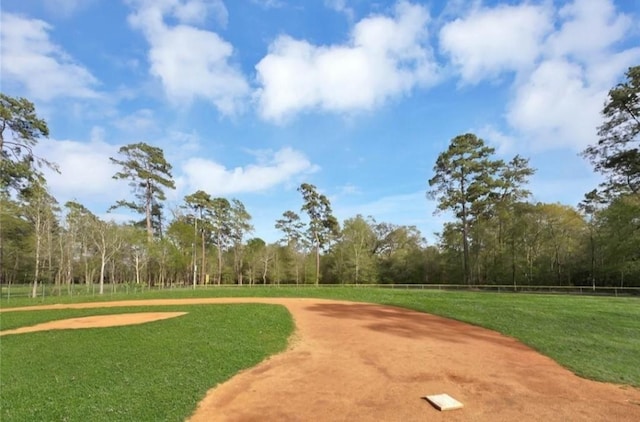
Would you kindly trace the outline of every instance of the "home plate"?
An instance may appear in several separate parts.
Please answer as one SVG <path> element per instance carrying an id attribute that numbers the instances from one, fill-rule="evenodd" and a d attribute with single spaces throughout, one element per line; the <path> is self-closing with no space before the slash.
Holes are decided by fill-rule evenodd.
<path id="1" fill-rule="evenodd" d="M 425 396 L 424 398 L 440 411 L 460 409 L 464 405 L 458 401 L 447 394 L 439 394 L 435 395 Z"/>

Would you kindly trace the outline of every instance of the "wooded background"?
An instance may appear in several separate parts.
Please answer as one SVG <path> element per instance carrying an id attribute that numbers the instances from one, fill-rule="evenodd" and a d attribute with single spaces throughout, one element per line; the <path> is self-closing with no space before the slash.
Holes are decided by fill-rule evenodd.
<path id="1" fill-rule="evenodd" d="M 250 211 L 237 199 L 211 196 L 200 190 L 185 197 L 181 207 L 165 209 L 165 190 L 175 188 L 170 165 L 161 149 L 145 143 L 125 145 L 112 160 L 120 169 L 113 177 L 131 186 L 131 197 L 117 202 L 112 208 L 125 207 L 139 214 L 141 220 L 119 225 L 99 218 L 82 204 L 76 202 L 58 203 L 48 190 L 41 166 L 56 168 L 55 164 L 33 154 L 33 146 L 49 137 L 49 129 L 28 99 L 0 95 L 0 284 L 31 284 L 34 297 L 40 282 L 61 287 L 97 283 L 101 294 L 105 283 L 126 283 L 151 286 L 219 284 L 404 283 L 587 286 L 640 286 L 640 65 L 628 69 L 625 81 L 612 88 L 603 109 L 598 143 L 587 148 L 582 154 L 607 181 L 592 190 L 577 207 L 556 203 L 532 203 L 526 183 L 534 171 L 527 159 L 517 155 L 508 161 L 497 159 L 493 149 L 472 133 L 456 136 L 435 163 L 426 195 L 438 202 L 438 209 L 456 217 L 441 228 L 437 244 L 427 244 L 416 227 L 377 221 L 367 216 L 357 215 L 340 222 L 333 216 L 330 201 L 313 185 L 305 183 L 298 188 L 301 195 L 300 210 L 283 210 L 282 218 L 273 223 L 283 237 L 271 245 L 253 235 Z"/>

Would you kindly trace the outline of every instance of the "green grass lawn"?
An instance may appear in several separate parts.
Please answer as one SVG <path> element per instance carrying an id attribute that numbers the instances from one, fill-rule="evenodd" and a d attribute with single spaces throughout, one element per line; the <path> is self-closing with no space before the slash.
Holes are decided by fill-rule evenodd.
<path id="1" fill-rule="evenodd" d="M 462 292 L 330 287 L 314 288 L 255 288 L 217 288 L 205 290 L 181 290 L 148 292 L 141 295 L 106 295 L 102 297 L 70 297 L 39 299 L 21 299 L 3 303 L 3 307 L 30 304 L 100 300 L 241 296 L 284 297 L 318 297 L 350 300 L 399 306 L 444 316 L 486 327 L 518 339 L 582 376 L 588 378 L 640 387 L 640 298 Z M 152 414 L 141 418 L 142 411 L 121 415 L 121 419 L 152 420 L 157 416 L 155 395 L 167 400 L 184 387 L 174 388 L 170 382 L 175 372 L 198 372 L 187 357 L 207 355 L 207 365 L 216 366 L 237 358 L 238 363 L 221 377 L 226 379 L 239 368 L 249 366 L 266 355 L 284 347 L 283 339 L 292 330 L 287 312 L 270 312 L 265 324 L 282 327 L 280 343 L 256 357 L 243 360 L 248 353 L 242 345 L 253 343 L 262 323 L 262 317 L 255 318 L 253 331 L 240 327 L 255 305 L 224 305 L 226 306 L 174 307 L 170 309 L 195 309 L 187 316 L 136 327 L 90 330 L 85 335 L 73 332 L 42 333 L 16 336 L 12 347 L 5 346 L 11 336 L 2 339 L 2 392 L 1 401 L 5 412 L 5 396 L 16 394 L 20 397 L 29 395 L 30 388 L 13 393 L 5 392 L 6 378 L 5 371 L 11 371 L 16 379 L 28 378 L 39 381 L 43 374 L 55 374 L 68 366 L 84 368 L 98 380 L 94 386 L 75 391 L 87 405 L 96 400 L 95 392 L 114 385 L 110 372 L 123 373 L 113 361 L 115 355 L 128 356 L 135 366 L 153 366 L 153 378 L 141 378 L 142 386 L 132 387 L 127 383 L 121 384 L 122 392 L 116 394 L 119 401 L 135 391 L 135 395 Z M 210 345 L 201 345 L 198 352 L 190 345 L 181 350 L 166 349 L 162 340 L 135 340 L 139 352 L 121 348 L 129 345 L 123 338 L 139 338 L 141 333 L 164 333 L 166 327 L 170 327 L 171 344 L 194 341 L 189 333 L 204 329 L 178 329 L 184 321 L 197 315 L 212 338 L 228 336 L 229 346 L 236 349 L 219 354 L 203 353 Z M 48 311 L 0 314 L 2 330 L 54 318 Z M 54 419 L 63 414 L 58 408 L 64 405 L 64 409 L 75 407 L 72 395 L 59 396 L 65 388 L 57 387 L 55 378 L 48 393 L 38 393 L 39 397 L 50 397 Z M 56 317 L 121 312 L 110 309 L 97 309 L 88 311 L 57 311 Z M 197 399 L 195 393 L 190 393 L 182 411 L 173 414 L 177 420 L 189 413 Z M 15 371 L 6 364 L 11 349 L 21 368 Z M 216 375 L 206 375 L 200 391 L 204 391 L 216 382 Z M 161 364 L 149 364 L 166 355 L 185 356 L 185 359 L 169 359 Z M 77 356 L 90 356 L 81 364 L 64 356 Z M 80 349 L 74 353 L 58 348 L 58 344 Z M 114 420 L 119 418 L 115 407 L 105 420 Z M 66 384 L 73 385 L 78 381 L 67 375 Z M 37 356 L 39 365 L 54 365 L 53 367 L 31 366 Z M 70 345 L 79 342 L 90 346 Z M 215 309 L 225 309 L 218 315 Z M 231 311 L 241 315 L 232 316 Z"/>
<path id="2" fill-rule="evenodd" d="M 2 328 L 7 329 L 50 320 L 92 315 L 144 311 L 185 311 L 189 313 L 172 319 L 131 326 L 78 330 L 61 330 L 5 336 L 0 339 L 0 421 L 182 421 L 191 414 L 208 389 L 229 378 L 242 369 L 253 366 L 269 355 L 285 349 L 293 328 L 292 319 L 284 307 L 272 305 L 219 305 L 215 306 L 185 306 L 19 312 L 2 314 Z"/>

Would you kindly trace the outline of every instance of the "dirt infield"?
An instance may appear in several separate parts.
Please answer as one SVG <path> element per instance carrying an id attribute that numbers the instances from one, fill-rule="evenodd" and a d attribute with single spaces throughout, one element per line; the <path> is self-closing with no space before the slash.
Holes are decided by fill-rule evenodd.
<path id="1" fill-rule="evenodd" d="M 48 309 L 224 303 L 266 303 L 286 305 L 295 320 L 297 331 L 289 349 L 211 389 L 192 416 L 191 421 L 413 421 L 566 421 L 640 421 L 640 389 L 585 380 L 515 340 L 485 329 L 431 315 L 388 306 L 316 299 L 281 299 L 229 298 L 111 302 L 33 307 L 21 309 Z M 421 397 L 446 392 L 463 403 L 464 409 L 440 413 Z"/>

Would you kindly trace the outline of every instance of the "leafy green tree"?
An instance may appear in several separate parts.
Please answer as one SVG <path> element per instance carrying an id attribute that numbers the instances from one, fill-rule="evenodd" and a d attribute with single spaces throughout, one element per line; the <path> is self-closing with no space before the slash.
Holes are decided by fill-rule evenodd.
<path id="1" fill-rule="evenodd" d="M 339 232 L 339 225 L 337 219 L 333 216 L 330 202 L 326 196 L 319 193 L 314 185 L 304 183 L 297 189 L 303 195 L 303 203 L 301 211 L 306 213 L 309 218 L 308 237 L 315 250 L 316 270 L 315 284 L 318 285 L 320 277 L 320 250 L 329 244 L 331 238 L 336 236 Z"/>
<path id="2" fill-rule="evenodd" d="M 9 188 L 13 188 L 19 191 L 39 172 L 36 166 L 46 165 L 56 170 L 56 165 L 44 159 L 37 157 L 34 153 L 33 149 L 41 138 L 48 138 L 49 130 L 46 122 L 37 116 L 33 103 L 24 98 L 16 98 L 0 93 L 0 189 L 4 191 Z"/>
<path id="3" fill-rule="evenodd" d="M 434 169 L 434 175 L 428 182 L 432 189 L 428 191 L 427 196 L 438 201 L 438 210 L 442 211 L 451 210 L 458 220 L 462 236 L 463 250 L 463 266 L 464 280 L 466 284 L 471 284 L 472 279 L 469 247 L 471 227 L 474 218 L 485 213 L 493 193 L 498 186 L 496 179 L 499 171 L 504 165 L 502 161 L 490 159 L 496 150 L 485 145 L 484 141 L 473 134 L 468 133 L 453 138 L 447 150 L 438 156 Z"/>
<path id="4" fill-rule="evenodd" d="M 157 215 L 160 209 L 160 203 L 166 199 L 163 188 L 176 189 L 171 172 L 172 166 L 166 161 L 162 149 L 143 143 L 137 143 L 124 146 L 118 149 L 122 159 L 110 158 L 113 163 L 120 166 L 121 170 L 112 177 L 118 180 L 128 180 L 137 201 L 120 200 L 111 208 L 124 207 L 130 209 L 145 216 L 145 220 L 148 240 L 152 240 L 154 235 L 153 228 L 154 207 Z"/>
<path id="5" fill-rule="evenodd" d="M 202 190 L 198 191 L 185 197 L 185 202 L 189 208 L 193 210 L 194 214 L 192 219 L 194 227 L 193 267 L 193 283 L 195 287 L 197 276 L 197 255 L 195 245 L 199 225 L 201 245 L 201 275 L 200 284 L 205 284 L 206 254 L 206 240 L 210 237 L 211 227 L 209 220 L 212 210 L 213 204 L 211 196 Z"/>
<path id="6" fill-rule="evenodd" d="M 529 166 L 529 160 L 517 155 L 513 159 L 501 166 L 498 173 L 494 192 L 490 195 L 487 212 L 477 221 L 475 245 L 476 253 L 482 255 L 485 261 L 484 266 L 480 271 L 485 271 L 487 282 L 503 281 L 510 277 L 512 284 L 516 284 L 514 263 L 517 244 L 520 240 L 515 233 L 514 225 L 518 224 L 517 216 L 522 202 L 530 196 L 529 190 L 525 188 L 529 179 L 536 171 Z M 482 238 L 478 238 L 478 232 L 482 233 Z M 477 261 L 475 265 L 481 265 Z"/>
<path id="7" fill-rule="evenodd" d="M 9 194 L 0 191 L 0 227 L 2 231 L 3 242 L 1 251 L 2 259 L 0 263 L 0 280 L 4 283 L 10 284 L 30 279 L 30 275 L 33 271 L 32 246 L 32 242 L 34 227 L 31 223 L 24 215 L 24 208 L 21 203 L 9 196 Z"/>
<path id="8" fill-rule="evenodd" d="M 414 226 L 406 226 L 387 223 L 378 223 L 373 226 L 376 236 L 376 242 L 374 252 L 376 256 L 378 265 L 377 273 L 381 283 L 417 283 L 424 282 L 424 262 L 422 258 L 422 248 L 424 241 L 419 230 Z"/>
<path id="9" fill-rule="evenodd" d="M 603 243 L 602 247 L 606 268 L 609 275 L 610 284 L 616 284 L 622 287 L 631 285 L 640 286 L 640 195 L 629 194 L 619 196 L 612 201 L 608 207 L 599 212 L 599 228 Z"/>
<path id="10" fill-rule="evenodd" d="M 529 159 L 524 158 L 517 154 L 513 159 L 500 168 L 500 172 L 498 178 L 498 189 L 501 201 L 507 200 L 511 202 L 521 200 L 529 197 L 531 193 L 528 189 L 523 187 L 528 184 L 530 177 L 537 171 L 529 165 Z"/>
<path id="11" fill-rule="evenodd" d="M 437 283 L 435 284 L 443 283 L 445 271 L 444 258 L 441 249 L 434 245 L 429 245 L 424 247 L 422 252 L 423 258 L 425 264 L 424 283 L 428 284 L 431 283 Z"/>
<path id="12" fill-rule="evenodd" d="M 153 279 L 152 283 L 149 285 L 154 285 L 165 286 L 169 281 L 167 278 L 169 272 L 167 266 L 171 256 L 172 246 L 164 236 L 151 243 L 146 243 L 154 266 Z"/>
<path id="13" fill-rule="evenodd" d="M 65 271 L 68 284 L 72 283 L 74 276 L 74 269 L 73 262 L 78 262 L 82 264 L 85 283 L 88 283 L 89 273 L 90 238 L 89 236 L 91 227 L 96 217 L 83 205 L 75 201 L 69 201 L 64 204 L 66 211 L 66 235 L 67 233 L 66 245 L 69 249 L 65 265 L 66 269 Z"/>
<path id="14" fill-rule="evenodd" d="M 217 250 L 217 265 L 216 282 L 219 286 L 222 282 L 223 264 L 223 252 L 231 245 L 232 225 L 231 219 L 232 217 L 232 208 L 230 202 L 225 198 L 220 197 L 212 199 L 209 220 L 211 227 L 212 238 Z"/>
<path id="15" fill-rule="evenodd" d="M 134 225 L 122 227 L 123 235 L 126 240 L 126 243 L 123 248 L 123 253 L 126 258 L 126 262 L 128 267 L 134 270 L 133 278 L 135 279 L 135 284 L 140 285 L 142 281 L 142 277 L 143 271 L 147 268 L 150 254 L 149 249 L 149 243 L 146 238 L 146 231 Z M 150 280 L 146 281 L 150 284 Z"/>
<path id="16" fill-rule="evenodd" d="M 583 218 L 573 207 L 559 204 L 538 204 L 537 208 L 541 218 L 538 223 L 542 225 L 540 252 L 538 267 L 541 276 L 539 282 L 543 284 L 553 281 L 557 285 L 571 285 L 574 281 L 573 277 L 576 272 L 577 253 L 583 240 L 583 235 L 586 231 L 586 224 Z"/>
<path id="17" fill-rule="evenodd" d="M 244 245 L 243 240 L 245 235 L 252 232 L 255 228 L 250 224 L 251 216 L 246 209 L 243 203 L 237 199 L 232 199 L 231 203 L 230 236 L 233 247 L 233 256 L 234 270 L 237 284 L 242 285 L 243 283 L 243 261 Z"/>
<path id="18" fill-rule="evenodd" d="M 536 278 L 538 274 L 542 272 L 540 268 L 541 256 L 543 252 L 545 225 L 546 217 L 545 208 L 545 204 L 539 203 L 534 205 L 530 204 L 524 204 L 516 209 L 517 211 L 518 224 L 513 226 L 517 229 L 516 233 L 521 237 L 525 254 L 524 273 L 527 284 L 536 284 L 541 278 Z"/>
<path id="19" fill-rule="evenodd" d="M 20 198 L 23 203 L 25 216 L 34 228 L 34 268 L 32 290 L 32 297 L 36 298 L 38 284 L 40 280 L 44 254 L 46 249 L 46 242 L 56 220 L 55 214 L 58 210 L 56 200 L 48 191 L 42 178 L 38 177 L 29 185 L 20 192 Z"/>
<path id="20" fill-rule="evenodd" d="M 597 144 L 589 146 L 583 153 L 594 165 L 596 170 L 606 176 L 608 180 L 605 184 L 605 188 L 610 191 L 640 193 L 640 65 L 628 69 L 626 73 L 626 80 L 609 91 L 608 98 L 602 113 L 605 119 L 604 123 L 598 129 L 599 140 Z"/>
<path id="21" fill-rule="evenodd" d="M 461 233 L 457 224 L 450 222 L 445 222 L 440 232 L 436 233 L 438 240 L 438 245 L 442 253 L 443 266 L 445 267 L 443 283 L 452 284 L 459 284 L 460 280 L 464 278 L 463 268 L 462 237 Z"/>
<path id="22" fill-rule="evenodd" d="M 589 230 L 589 252 L 590 276 L 592 287 L 595 291 L 597 277 L 596 276 L 597 249 L 598 225 L 598 215 L 605 203 L 604 199 L 595 188 L 586 194 L 583 200 L 578 206 L 579 209 L 587 219 Z"/>
<path id="23" fill-rule="evenodd" d="M 373 283 L 377 282 L 377 275 L 376 260 L 374 254 L 377 242 L 376 235 L 371 224 L 360 215 L 346 220 L 345 219 L 339 240 L 333 248 L 335 254 L 339 256 L 337 263 L 341 268 L 337 275 L 342 282 L 349 281 L 356 284 L 364 282 Z"/>
<path id="24" fill-rule="evenodd" d="M 182 284 L 190 283 L 195 286 L 197 282 L 197 275 L 194 271 L 197 260 L 196 252 L 198 240 L 197 228 L 194 224 L 195 220 L 194 215 L 184 215 L 179 209 L 174 212 L 174 217 L 167 226 L 167 237 L 172 244 L 175 245 L 175 250 L 172 258 L 173 262 L 173 271 L 175 275 L 175 279 Z M 190 255 L 187 251 L 191 251 Z"/>
<path id="25" fill-rule="evenodd" d="M 89 226 L 91 240 L 95 246 L 99 256 L 100 260 L 99 291 L 101 296 L 104 292 L 105 269 L 107 264 L 112 258 L 123 246 L 123 237 L 116 223 L 103 221 L 94 215 L 90 228 Z"/>
<path id="26" fill-rule="evenodd" d="M 45 165 L 57 171 L 57 166 L 45 159 L 35 155 L 33 149 L 41 138 L 48 138 L 49 130 L 46 122 L 37 116 L 34 104 L 24 98 L 16 98 L 0 93 L 0 194 L 7 193 L 11 190 L 19 192 L 37 179 L 42 177 L 38 168 Z M 0 217 L 0 268 L 4 268 L 4 231 Z M 0 271 L 0 283 L 4 282 L 4 271 Z"/>
<path id="27" fill-rule="evenodd" d="M 595 191 L 589 192 L 579 207 L 588 218 L 590 246 L 590 275 L 593 287 L 596 280 L 596 251 L 600 252 L 601 268 L 606 271 L 604 278 L 608 279 L 615 273 L 619 274 L 619 284 L 623 286 L 625 277 L 636 272 L 640 245 L 638 241 L 638 210 L 637 205 L 640 200 L 640 66 L 629 67 L 625 75 L 625 80 L 610 90 L 602 112 L 604 121 L 598 129 L 599 140 L 597 144 L 589 146 L 583 153 L 592 163 L 597 171 L 604 175 L 607 179 L 603 185 L 604 191 L 600 193 Z M 600 244 L 596 246 L 596 238 Z"/>
<path id="28" fill-rule="evenodd" d="M 280 285 L 284 281 L 290 280 L 290 274 L 288 274 L 288 269 L 286 264 L 291 257 L 290 254 L 290 250 L 285 246 L 278 242 L 267 245 L 270 255 L 269 270 L 271 283 L 275 283 L 276 285 Z"/>
<path id="29" fill-rule="evenodd" d="M 259 238 L 252 238 L 247 241 L 246 250 L 246 264 L 249 281 L 249 285 L 254 285 L 258 276 L 259 276 L 264 280 L 266 277 L 266 270 L 263 257 L 268 254 L 266 242 Z"/>
<path id="30" fill-rule="evenodd" d="M 537 249 L 537 240 L 542 229 L 538 226 L 535 226 L 538 220 L 533 217 L 536 208 L 528 202 L 519 201 L 515 201 L 510 204 L 507 219 L 505 238 L 506 238 L 506 248 L 500 256 L 501 261 L 508 265 L 508 275 L 513 286 L 517 288 L 519 281 L 523 280 L 527 270 L 530 254 Z"/>
<path id="31" fill-rule="evenodd" d="M 294 269 L 294 275 L 296 284 L 299 284 L 300 278 L 299 264 L 300 258 L 300 248 L 303 235 L 302 231 L 304 224 L 300 219 L 298 214 L 290 210 L 283 212 L 283 218 L 276 220 L 275 228 L 283 232 L 284 236 L 281 241 L 288 249 L 291 252 Z"/>

